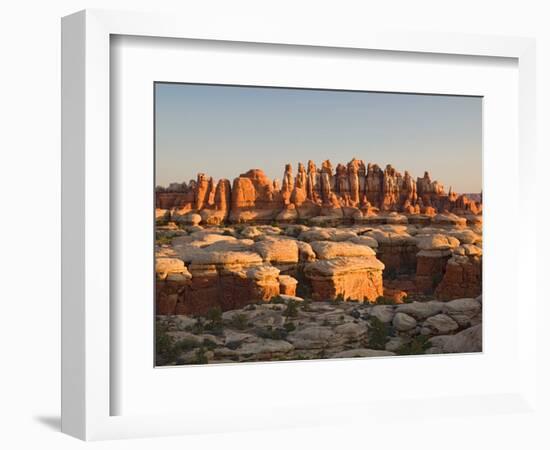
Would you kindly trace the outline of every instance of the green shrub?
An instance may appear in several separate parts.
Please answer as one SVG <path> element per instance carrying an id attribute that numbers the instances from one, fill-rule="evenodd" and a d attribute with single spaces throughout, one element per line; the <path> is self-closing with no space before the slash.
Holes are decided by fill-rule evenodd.
<path id="1" fill-rule="evenodd" d="M 172 241 L 176 234 L 172 233 L 165 233 L 157 232 L 155 236 L 155 244 L 158 245 L 167 245 L 171 244 Z"/>
<path id="2" fill-rule="evenodd" d="M 376 301 L 372 304 L 377 305 L 396 305 L 397 303 L 397 301 L 395 299 L 382 296 L 381 296 L 376 299 Z"/>
<path id="3" fill-rule="evenodd" d="M 195 363 L 198 364 L 208 364 L 208 360 L 206 354 L 206 350 L 202 347 L 198 348 L 195 355 Z"/>
<path id="4" fill-rule="evenodd" d="M 271 303 L 276 304 L 284 304 L 285 302 L 285 300 L 280 296 L 275 296 L 270 299 L 270 301 Z"/>
<path id="5" fill-rule="evenodd" d="M 285 339 L 286 338 L 288 334 L 287 330 L 283 328 L 279 328 L 273 329 L 271 327 L 267 327 L 269 328 L 259 330 L 257 333 L 258 336 L 264 339 L 281 340 Z"/>
<path id="6" fill-rule="evenodd" d="M 296 328 L 295 324 L 291 322 L 288 322 L 284 324 L 284 328 L 287 332 L 291 332 L 295 330 Z"/>
<path id="7" fill-rule="evenodd" d="M 240 347 L 242 343 L 239 341 L 231 341 L 225 344 L 226 347 L 231 350 L 235 350 Z"/>
<path id="8" fill-rule="evenodd" d="M 432 345 L 429 341 L 429 337 L 424 335 L 417 335 L 410 341 L 400 346 L 395 352 L 399 355 L 411 355 L 424 354 Z"/>
<path id="9" fill-rule="evenodd" d="M 298 314 L 298 302 L 294 301 L 295 300 L 290 300 L 287 304 L 286 310 L 283 313 L 284 316 L 289 317 L 296 317 Z"/>
<path id="10" fill-rule="evenodd" d="M 174 338 L 167 334 L 167 327 L 162 325 L 157 325 L 155 332 L 155 363 L 160 366 L 165 365 L 173 364 L 180 352 L 178 348 L 174 344 Z"/>
<path id="11" fill-rule="evenodd" d="M 184 340 L 178 341 L 174 344 L 175 348 L 180 351 L 178 353 L 189 351 L 200 346 L 200 342 L 196 339 L 190 338 L 185 338 Z"/>
<path id="12" fill-rule="evenodd" d="M 200 334 L 204 332 L 205 327 L 204 320 L 202 317 L 198 317 L 193 325 L 188 325 L 184 330 L 194 334 Z"/>
<path id="13" fill-rule="evenodd" d="M 214 322 L 221 322 L 222 320 L 222 312 L 221 307 L 217 306 L 208 310 L 207 314 L 205 315 L 206 319 L 211 321 Z"/>
<path id="14" fill-rule="evenodd" d="M 212 350 L 218 346 L 215 342 L 210 339 L 207 338 L 203 340 L 202 345 L 203 346 L 207 349 L 210 350 Z"/>
<path id="15" fill-rule="evenodd" d="M 230 325 L 234 328 L 239 330 L 243 330 L 247 328 L 248 326 L 248 318 L 246 314 L 238 313 L 233 316 L 230 322 Z"/>
<path id="16" fill-rule="evenodd" d="M 376 317 L 369 317 L 368 323 L 369 327 L 367 335 L 368 337 L 368 347 L 377 350 L 384 350 L 387 342 L 389 338 L 390 328 L 387 324 L 384 323 Z"/>

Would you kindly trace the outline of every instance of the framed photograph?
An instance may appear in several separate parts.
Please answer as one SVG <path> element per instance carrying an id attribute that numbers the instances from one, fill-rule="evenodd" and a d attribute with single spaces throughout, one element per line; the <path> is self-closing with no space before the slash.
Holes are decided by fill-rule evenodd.
<path id="1" fill-rule="evenodd" d="M 438 414 L 491 414 L 504 404 L 518 414 L 529 409 L 536 396 L 535 355 L 525 344 L 537 334 L 519 300 L 536 308 L 528 271 L 517 262 L 535 252 L 534 236 L 525 236 L 523 246 L 510 248 L 508 235 L 500 225 L 521 214 L 519 200 L 527 201 L 534 150 L 534 41 L 521 38 L 351 30 L 338 34 L 251 27 L 210 29 L 187 18 L 150 14 L 83 11 L 62 19 L 63 75 L 63 248 L 62 431 L 85 440 L 266 428 L 370 419 L 414 399 L 436 406 Z M 523 203 L 521 215 L 534 210 Z"/>

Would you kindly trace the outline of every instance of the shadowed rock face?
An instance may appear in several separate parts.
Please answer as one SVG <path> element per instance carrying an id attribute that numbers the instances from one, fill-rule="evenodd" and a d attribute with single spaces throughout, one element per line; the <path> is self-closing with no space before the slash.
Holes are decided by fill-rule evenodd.
<path id="1" fill-rule="evenodd" d="M 446 194 L 443 185 L 430 177 L 428 172 L 415 180 L 406 170 L 403 175 L 389 164 L 385 168 L 353 158 L 348 164 L 337 164 L 335 169 L 329 160 L 324 161 L 319 168 L 312 160 L 305 165 L 299 162 L 296 176 L 290 163 L 285 166 L 281 187 L 277 181 L 271 181 L 261 169 L 252 169 L 234 179 L 232 184 L 225 178 L 216 183 L 212 178 L 200 172 L 190 183 L 173 183 L 166 188 L 158 187 L 156 191 L 156 209 L 172 210 L 180 214 L 192 212 L 200 215 L 203 224 L 214 225 L 229 221 L 233 223 L 266 222 L 277 220 L 283 222 L 295 222 L 301 219 L 317 218 L 321 221 L 348 219 L 358 220 L 382 213 L 399 212 L 411 215 L 423 215 L 432 216 L 440 212 L 453 212 L 457 214 L 475 216 L 481 213 L 482 204 L 466 195 L 458 195 L 450 189 Z"/>

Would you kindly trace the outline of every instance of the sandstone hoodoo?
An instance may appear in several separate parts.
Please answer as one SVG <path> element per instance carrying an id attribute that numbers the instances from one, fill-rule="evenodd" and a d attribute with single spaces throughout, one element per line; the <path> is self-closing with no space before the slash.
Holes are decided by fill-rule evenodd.
<path id="1" fill-rule="evenodd" d="M 451 189 L 445 193 L 445 187 L 426 172 L 415 180 L 406 169 L 403 174 L 388 164 L 383 170 L 379 165 L 353 159 L 346 164 L 333 165 L 329 160 L 324 160 L 319 168 L 312 160 L 305 165 L 299 162 L 295 175 L 291 163 L 285 166 L 281 185 L 277 180 L 271 181 L 261 169 L 252 169 L 235 178 L 232 184 L 226 179 L 216 181 L 202 173 L 188 183 L 173 183 L 166 187 L 156 187 L 156 201 L 157 217 L 181 217 L 188 213 L 197 214 L 202 225 L 215 225 L 223 223 L 269 223 L 275 220 L 287 223 L 294 223 L 302 220 L 315 219 L 320 223 L 359 222 L 363 219 L 391 223 L 404 219 L 388 213 L 400 213 L 413 216 L 411 221 L 421 222 L 439 213 L 453 213 L 459 221 L 466 221 L 465 215 L 481 215 L 482 206 L 480 201 L 471 200 L 471 195 L 457 194 Z M 454 222 L 452 218 L 440 217 L 444 226 Z"/>
<path id="2" fill-rule="evenodd" d="M 233 180 L 223 179 L 216 181 L 202 173 L 188 183 L 174 183 L 156 190 L 156 304 L 157 324 L 167 335 L 162 338 L 181 350 L 175 360 L 172 349 L 163 364 L 183 364 L 333 357 L 386 356 L 404 354 L 481 351 L 482 237 L 482 195 L 459 195 L 431 178 L 428 172 L 415 179 L 407 170 L 402 173 L 389 165 L 384 168 L 355 159 L 348 163 L 332 165 L 331 161 L 299 163 L 295 173 L 291 164 L 285 166 L 281 183 L 269 179 L 261 169 L 251 169 Z"/>

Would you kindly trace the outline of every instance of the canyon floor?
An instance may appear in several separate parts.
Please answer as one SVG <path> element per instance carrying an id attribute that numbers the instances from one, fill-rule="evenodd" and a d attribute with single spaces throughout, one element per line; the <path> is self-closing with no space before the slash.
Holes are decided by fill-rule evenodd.
<path id="1" fill-rule="evenodd" d="M 480 216 L 459 217 L 453 214 L 421 215 L 408 216 L 392 213 L 371 218 L 368 222 L 348 224 L 314 221 L 309 224 L 232 225 L 204 227 L 170 222 L 156 225 L 156 365 L 176 365 L 387 356 L 446 353 L 480 352 L 482 348 L 482 230 Z"/>

